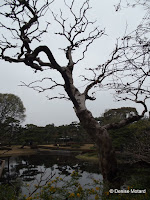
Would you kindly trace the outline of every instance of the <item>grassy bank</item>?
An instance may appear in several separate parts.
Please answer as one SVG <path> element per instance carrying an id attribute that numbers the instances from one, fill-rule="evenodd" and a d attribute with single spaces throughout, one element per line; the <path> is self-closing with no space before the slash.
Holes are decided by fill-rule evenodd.
<path id="1" fill-rule="evenodd" d="M 77 155 L 76 158 L 81 160 L 86 161 L 97 162 L 98 164 L 98 158 L 96 154 L 96 152 L 92 152 L 94 153 L 86 153 Z"/>
<path id="2" fill-rule="evenodd" d="M 51 144 L 52 145 L 38 145 L 37 148 L 32 148 L 28 146 L 26 146 L 23 148 L 21 148 L 21 145 L 17 145 L 11 146 L 8 150 L 7 148 L 2 150 L 0 150 L 0 157 L 11 156 L 26 155 L 30 155 L 38 153 L 40 151 L 44 153 L 45 151 L 47 152 L 53 150 L 57 150 L 61 151 L 59 150 L 77 151 L 86 152 L 91 150 L 91 147 L 93 147 L 93 144 L 85 144 L 81 146 L 80 147 L 80 148 L 73 147 L 75 148 L 70 147 L 66 146 L 68 147 L 61 147 L 61 145 L 58 149 L 55 145 Z"/>
<path id="3" fill-rule="evenodd" d="M 36 154 L 37 153 L 37 149 L 32 149 L 29 147 L 21 148 L 23 149 L 19 148 L 22 146 L 17 146 L 19 145 L 15 146 L 12 146 L 10 150 L 5 150 L 7 149 L 3 150 L 0 150 L 0 157 L 12 156 L 21 155 L 29 155 Z"/>
<path id="4" fill-rule="evenodd" d="M 80 148 L 65 147 L 61 147 L 61 145 L 58 149 L 55 145 L 51 144 L 52 145 L 38 145 L 36 149 L 33 149 L 28 146 L 26 146 L 23 148 L 22 149 L 20 145 L 13 146 L 12 145 L 10 150 L 0 150 L 0 157 L 13 156 L 26 155 L 30 155 L 37 154 L 39 152 L 43 152 L 41 153 L 48 152 L 49 152 L 53 150 L 64 150 L 71 151 L 82 152 L 82 153 L 76 156 L 76 158 L 84 161 L 94 162 L 98 162 L 98 158 L 96 152 L 97 151 L 91 150 L 94 144 L 85 144 L 81 146 L 80 147 Z"/>

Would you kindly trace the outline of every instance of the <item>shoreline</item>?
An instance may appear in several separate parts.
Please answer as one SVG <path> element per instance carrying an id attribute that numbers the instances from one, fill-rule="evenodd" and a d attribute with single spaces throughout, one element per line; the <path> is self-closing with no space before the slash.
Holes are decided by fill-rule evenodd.
<path id="1" fill-rule="evenodd" d="M 90 149 L 93 144 L 86 144 L 78 148 L 65 147 L 61 147 L 57 148 L 56 146 L 52 145 L 38 145 L 37 148 L 33 148 L 33 149 L 28 146 L 25 146 L 25 147 L 21 149 L 21 145 L 17 145 L 11 146 L 11 150 L 9 149 L 4 150 L 0 150 L 0 158 L 14 156 L 28 155 L 32 155 L 41 153 L 50 154 L 67 154 L 65 153 L 70 154 L 74 153 L 77 154 L 78 152 L 79 156 L 81 153 L 93 151 L 94 150 L 90 150 Z"/>
<path id="2" fill-rule="evenodd" d="M 33 155 L 37 153 L 37 149 L 32 149 L 28 147 L 27 147 L 23 149 L 19 149 L 19 146 L 18 148 L 16 147 L 12 147 L 12 149 L 10 150 L 0 150 L 0 158 L 14 156 L 29 155 Z"/>
<path id="3" fill-rule="evenodd" d="M 82 161 L 92 162 L 97 163 L 98 163 L 98 157 L 94 156 L 89 156 L 85 153 L 86 154 L 80 154 L 76 156 L 76 158 Z"/>

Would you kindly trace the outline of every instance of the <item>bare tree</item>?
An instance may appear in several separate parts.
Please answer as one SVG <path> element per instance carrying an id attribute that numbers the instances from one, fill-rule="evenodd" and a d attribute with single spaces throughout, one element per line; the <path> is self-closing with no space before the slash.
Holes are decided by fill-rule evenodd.
<path id="1" fill-rule="evenodd" d="M 1 36 L 0 45 L 1 51 L 0 58 L 11 63 L 22 63 L 34 69 L 42 72 L 46 69 L 52 69 L 58 71 L 62 77 L 64 82 L 61 83 L 50 77 L 46 77 L 41 80 L 30 83 L 25 85 L 38 91 L 42 92 L 56 88 L 61 87 L 64 89 L 65 93 L 59 96 L 49 97 L 49 99 L 66 99 L 72 101 L 76 115 L 87 132 L 96 144 L 99 157 L 99 161 L 104 180 L 111 181 L 116 177 L 117 169 L 117 163 L 111 140 L 108 131 L 111 128 L 118 128 L 138 120 L 144 116 L 145 112 L 147 112 L 146 101 L 149 97 L 149 90 L 144 84 L 150 72 L 146 70 L 147 64 L 142 58 L 144 54 L 133 57 L 130 52 L 133 49 L 129 47 L 128 43 L 129 39 L 126 35 L 122 40 L 122 45 L 118 42 L 109 59 L 103 64 L 88 69 L 91 74 L 90 78 L 85 75 L 82 77 L 86 84 L 83 92 L 80 92 L 78 88 L 74 85 L 73 71 L 77 64 L 85 58 L 85 55 L 90 45 L 97 39 L 105 34 L 105 30 L 101 30 L 99 27 L 95 27 L 95 22 L 88 19 L 87 14 L 90 9 L 89 0 L 83 1 L 77 13 L 75 7 L 76 1 L 74 0 L 70 1 L 64 0 L 64 4 L 72 16 L 71 24 L 65 17 L 62 11 L 57 15 L 51 11 L 54 21 L 60 25 L 60 31 L 55 34 L 66 39 L 67 45 L 63 50 L 68 61 L 66 66 L 61 66 L 56 60 L 49 47 L 50 46 L 39 46 L 35 48 L 35 41 L 41 43 L 40 37 L 48 31 L 49 23 L 48 21 L 44 29 L 40 31 L 40 18 L 43 17 L 53 1 L 45 0 L 43 5 L 41 5 L 38 0 L 11 0 L 13 1 L 4 0 L 3 5 L 1 2 L 1 17 L 0 28 L 8 34 Z M 118 123 L 101 126 L 94 118 L 92 114 L 86 107 L 86 101 L 89 100 L 94 101 L 95 99 L 94 93 L 97 88 L 100 90 L 109 89 L 116 91 L 116 98 L 119 100 L 131 100 L 136 103 L 140 103 L 143 107 L 143 111 L 141 115 L 132 116 Z M 46 88 L 36 85 L 38 83 L 46 81 L 44 80 L 51 81 L 50 86 Z M 143 65 L 137 66 L 135 59 L 143 60 Z M 80 57 L 75 58 L 73 53 L 80 50 Z M 48 59 L 43 58 L 40 53 L 44 53 Z M 9 24 L 2 21 L 7 19 L 11 21 Z M 146 47 L 143 47 L 142 51 L 146 51 Z M 131 58 L 127 57 L 128 53 Z"/>

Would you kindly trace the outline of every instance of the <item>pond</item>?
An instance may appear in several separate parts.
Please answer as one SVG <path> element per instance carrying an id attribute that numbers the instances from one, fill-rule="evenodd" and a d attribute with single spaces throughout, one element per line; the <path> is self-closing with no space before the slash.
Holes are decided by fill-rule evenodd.
<path id="1" fill-rule="evenodd" d="M 71 175 L 74 171 L 79 172 L 80 176 L 79 181 L 82 187 L 91 187 L 89 186 L 93 181 L 94 180 L 98 180 L 102 183 L 102 176 L 99 172 L 99 168 L 97 163 L 89 162 L 83 162 L 75 158 L 75 156 L 67 155 L 42 155 L 39 154 L 35 155 L 25 156 L 9 157 L 5 158 L 6 161 L 4 170 L 2 178 L 0 179 L 1 183 L 5 183 L 18 182 L 20 188 L 17 189 L 21 190 L 23 195 L 27 195 L 27 196 L 33 192 L 35 188 L 34 186 L 39 184 L 43 186 L 46 182 L 47 184 L 49 180 L 55 179 L 57 177 L 67 180 L 71 180 Z"/>

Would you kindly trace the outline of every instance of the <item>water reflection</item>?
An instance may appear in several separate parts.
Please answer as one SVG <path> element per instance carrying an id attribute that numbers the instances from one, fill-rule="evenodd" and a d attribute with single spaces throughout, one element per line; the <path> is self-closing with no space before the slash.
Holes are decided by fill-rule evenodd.
<path id="1" fill-rule="evenodd" d="M 74 170 L 80 172 L 81 176 L 79 180 L 80 184 L 83 186 L 88 183 L 91 183 L 92 179 L 97 179 L 102 180 L 102 176 L 99 174 L 98 165 L 94 163 L 82 162 L 77 159 L 73 156 L 66 156 L 40 155 L 32 155 L 30 156 L 9 157 L 5 158 L 6 162 L 4 171 L 0 181 L 3 183 L 18 182 L 21 187 L 23 195 L 24 194 L 31 193 L 34 189 L 34 185 L 38 184 L 43 185 L 50 180 L 58 176 L 69 180 L 70 179 L 70 175 Z M 27 189 L 25 186 L 27 184 L 31 185 L 31 187 Z"/>

